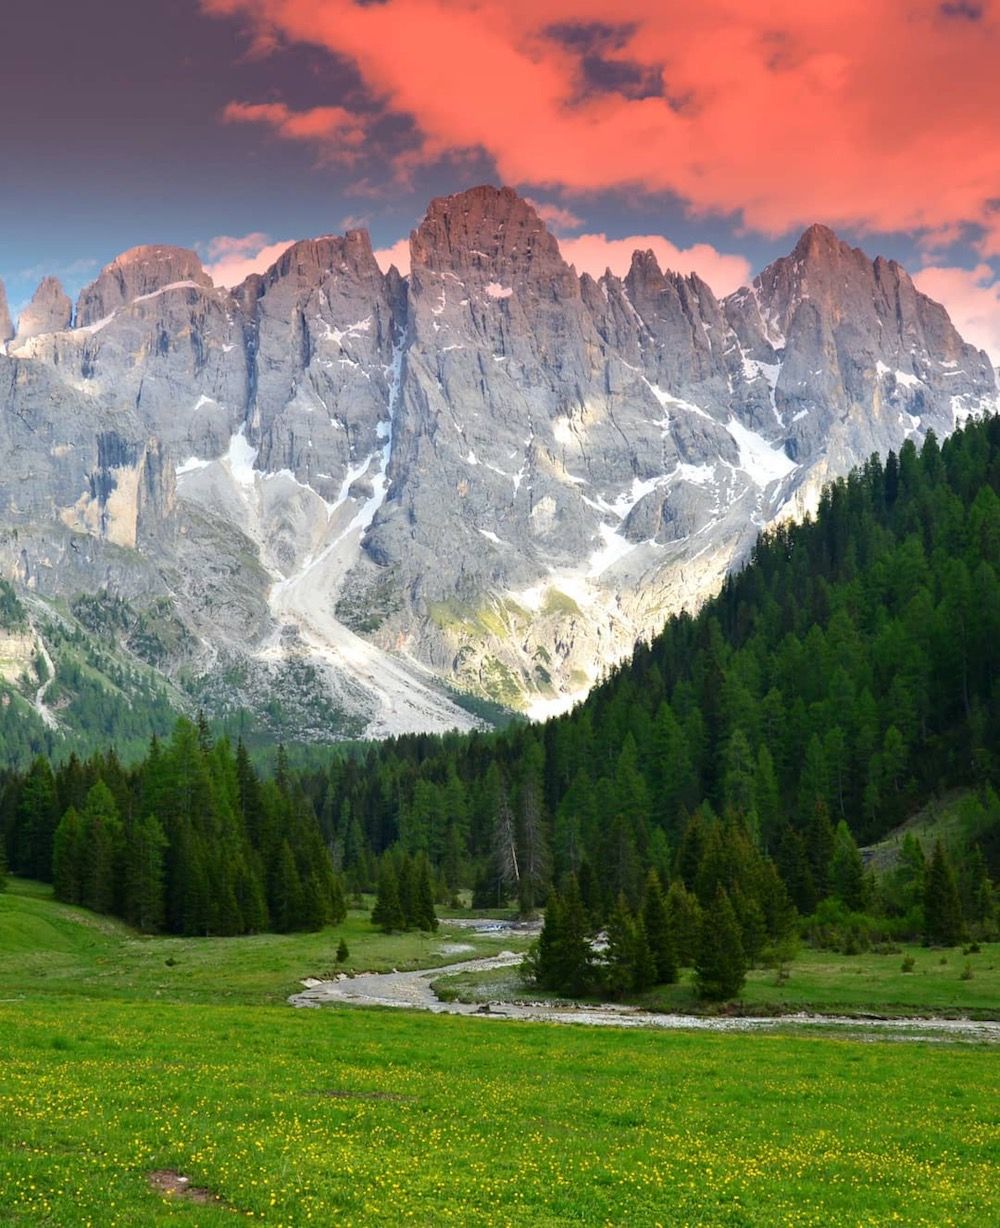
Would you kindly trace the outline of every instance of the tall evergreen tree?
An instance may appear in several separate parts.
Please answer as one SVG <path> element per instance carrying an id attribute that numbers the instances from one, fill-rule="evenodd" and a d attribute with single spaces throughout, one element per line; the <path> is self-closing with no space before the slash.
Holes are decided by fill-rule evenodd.
<path id="1" fill-rule="evenodd" d="M 735 997 L 743 987 L 747 966 L 738 919 L 727 892 L 720 885 L 711 910 L 703 919 L 700 932 L 698 954 L 695 967 L 699 995 L 706 1000 L 721 1001 Z"/>
<path id="2" fill-rule="evenodd" d="M 390 859 L 386 856 L 383 860 L 379 875 L 377 896 L 371 915 L 372 922 L 387 933 L 405 928 L 406 920 L 400 903 L 398 882 L 395 870 Z"/>
<path id="3" fill-rule="evenodd" d="M 657 872 L 651 869 L 646 881 L 643 915 L 645 934 L 655 964 L 655 982 L 664 984 L 676 982 L 678 973 L 676 951 L 667 910 L 666 902 Z"/>
<path id="4" fill-rule="evenodd" d="M 927 869 L 924 897 L 924 933 L 926 942 L 951 946 L 961 941 L 963 934 L 962 911 L 955 876 L 951 861 L 939 838 L 935 843 Z"/>

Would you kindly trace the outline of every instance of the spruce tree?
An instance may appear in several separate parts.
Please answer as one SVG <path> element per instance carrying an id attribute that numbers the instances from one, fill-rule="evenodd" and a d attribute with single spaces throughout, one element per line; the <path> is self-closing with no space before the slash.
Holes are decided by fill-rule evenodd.
<path id="1" fill-rule="evenodd" d="M 438 928 L 438 919 L 436 915 L 430 863 L 426 854 L 420 853 L 417 858 L 414 867 L 414 906 L 413 925 L 422 931 L 433 932 Z"/>
<path id="2" fill-rule="evenodd" d="M 377 896 L 371 915 L 372 922 L 386 933 L 405 928 L 405 919 L 400 903 L 397 877 L 390 858 L 384 857 L 379 875 Z"/>
<path id="3" fill-rule="evenodd" d="M 303 909 L 303 886 L 290 845 L 287 839 L 281 842 L 274 881 L 274 892 L 270 910 L 274 927 L 280 932 L 290 932 L 301 928 Z"/>
<path id="4" fill-rule="evenodd" d="M 587 991 L 593 980 L 593 949 L 590 939 L 588 918 L 576 876 L 571 873 L 567 878 L 563 895 L 562 931 L 559 956 L 561 987 L 569 995 L 579 995 Z"/>
<path id="5" fill-rule="evenodd" d="M 656 870 L 651 870 L 647 878 L 643 914 L 645 933 L 654 961 L 656 983 L 668 984 L 677 981 L 677 955 L 660 880 Z"/>
<path id="6" fill-rule="evenodd" d="M 697 955 L 701 928 L 702 912 L 696 896 L 688 890 L 680 879 L 675 879 L 671 884 L 666 897 L 666 906 L 669 929 L 674 942 L 678 964 L 683 967 L 690 967 L 694 965 Z"/>
<path id="7" fill-rule="evenodd" d="M 103 781 L 98 780 L 88 792 L 81 820 L 82 836 L 82 851 L 80 885 L 81 903 L 96 912 L 109 913 L 114 911 L 119 877 L 119 856 L 121 848 L 121 826 L 116 803 L 110 791 Z"/>
<path id="8" fill-rule="evenodd" d="M 82 865 L 83 861 L 82 830 L 79 815 L 72 805 L 65 813 L 56 830 L 53 843 L 53 885 L 56 898 L 68 904 L 80 904 L 82 897 Z"/>
<path id="9" fill-rule="evenodd" d="M 559 991 L 563 990 L 562 934 L 563 909 L 562 900 L 557 890 L 553 889 L 549 894 L 546 904 L 542 928 L 532 955 L 533 978 L 540 987 Z"/>
<path id="10" fill-rule="evenodd" d="M 635 920 L 623 892 L 618 897 L 607 926 L 607 945 L 604 957 L 604 979 L 606 992 L 613 998 L 620 999 L 633 990 L 636 980 L 637 937 Z"/>
<path id="11" fill-rule="evenodd" d="M 853 836 L 844 820 L 840 820 L 835 830 L 833 853 L 830 864 L 830 885 L 833 896 L 840 900 L 850 911 L 862 911 L 865 900 L 864 864 Z"/>
<path id="12" fill-rule="evenodd" d="M 161 826 L 155 816 L 151 815 L 135 821 L 128 827 L 123 870 L 123 913 L 128 922 L 144 932 L 156 932 L 162 928 L 165 916 L 163 855 L 167 842 Z"/>
<path id="13" fill-rule="evenodd" d="M 927 867 L 924 901 L 924 936 L 926 942 L 952 946 L 960 942 L 963 935 L 962 911 L 953 868 L 940 839 L 935 842 L 932 855 Z"/>
<path id="14" fill-rule="evenodd" d="M 648 940 L 643 919 L 641 915 L 633 919 L 632 987 L 635 992 L 642 992 L 657 983 L 658 977 L 656 961 Z"/>
<path id="15" fill-rule="evenodd" d="M 698 953 L 695 968 L 699 996 L 710 1001 L 722 1001 L 735 997 L 743 987 L 746 971 L 746 959 L 742 943 L 739 923 L 727 892 L 719 886 L 713 905 L 702 920 Z"/>

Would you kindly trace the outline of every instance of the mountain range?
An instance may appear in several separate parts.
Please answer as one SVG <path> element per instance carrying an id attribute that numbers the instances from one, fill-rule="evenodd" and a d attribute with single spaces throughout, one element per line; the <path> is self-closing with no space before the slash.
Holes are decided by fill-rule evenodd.
<path id="1" fill-rule="evenodd" d="M 30 614 L 29 628 L 0 637 L 0 681 L 21 678 L 46 651 L 46 625 L 103 635 L 212 712 L 293 710 L 300 737 L 470 728 L 482 719 L 479 699 L 539 715 L 565 707 L 674 612 L 712 595 L 764 527 L 814 510 L 824 482 L 864 460 L 998 408 L 996 375 L 987 356 L 962 340 L 943 307 L 920 293 L 897 262 L 867 256 L 817 224 L 748 286 L 721 300 L 700 277 L 661 270 L 651 252 L 636 252 L 626 277 L 577 275 L 532 206 L 508 188 L 482 187 L 433 201 L 411 240 L 411 273 L 382 272 L 364 230 L 295 243 L 268 270 L 233 289 L 215 287 L 194 252 L 163 246 L 136 247 L 111 262 L 73 304 L 55 279 L 46 278 L 14 326 L 0 285 L 0 570 L 16 586 Z"/>

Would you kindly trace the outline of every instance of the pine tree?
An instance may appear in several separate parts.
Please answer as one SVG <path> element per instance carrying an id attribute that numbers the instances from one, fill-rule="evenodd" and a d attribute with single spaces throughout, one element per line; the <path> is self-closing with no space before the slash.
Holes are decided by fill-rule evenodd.
<path id="1" fill-rule="evenodd" d="M 119 875 L 119 856 L 121 845 L 121 826 L 116 803 L 109 789 L 102 780 L 98 780 L 89 791 L 81 818 L 81 843 L 82 853 L 80 883 L 80 897 L 82 905 L 97 912 L 108 913 L 114 912 Z"/>
<path id="2" fill-rule="evenodd" d="M 560 957 L 562 987 L 569 995 L 580 995 L 588 990 L 594 979 L 594 959 L 587 914 L 576 876 L 571 874 L 566 879 L 563 897 L 563 921 Z"/>
<path id="3" fill-rule="evenodd" d="M 624 895 L 620 893 L 607 925 L 607 945 L 605 953 L 604 979 L 606 992 L 613 998 L 618 999 L 623 997 L 635 988 L 636 982 L 637 933 L 635 920 Z"/>
<path id="4" fill-rule="evenodd" d="M 724 888 L 719 887 L 712 908 L 703 919 L 701 927 L 698 954 L 695 966 L 699 996 L 709 1001 L 720 1001 L 734 998 L 743 987 L 746 971 L 746 961 L 738 921 L 730 899 Z"/>
<path id="5" fill-rule="evenodd" d="M 384 857 L 379 875 L 377 897 L 371 915 L 372 922 L 387 933 L 405 928 L 406 922 L 400 903 L 398 883 L 396 874 L 390 858 Z"/>
<path id="6" fill-rule="evenodd" d="M 677 955 L 669 921 L 666 904 L 658 874 L 652 869 L 647 878 L 643 911 L 645 934 L 655 964 L 655 982 L 665 984 L 677 981 Z"/>
<path id="7" fill-rule="evenodd" d="M 521 917 L 532 918 L 549 880 L 551 864 L 542 803 L 541 789 L 536 772 L 529 767 L 520 790 L 517 832 L 518 893 Z"/>
<path id="8" fill-rule="evenodd" d="M 853 836 L 844 820 L 840 820 L 835 831 L 833 852 L 830 864 L 830 884 L 832 894 L 842 902 L 850 911 L 860 911 L 864 908 L 865 897 L 864 864 Z"/>
<path id="9" fill-rule="evenodd" d="M 131 824 L 127 831 L 123 870 L 123 911 L 126 920 L 144 932 L 156 932 L 162 928 L 165 916 L 163 855 L 167 842 L 161 826 L 155 816 L 150 815 Z"/>
<path id="10" fill-rule="evenodd" d="M 939 838 L 935 843 L 932 855 L 927 868 L 924 898 L 924 934 L 926 942 L 952 946 L 960 942 L 963 934 L 962 912 L 953 868 Z"/>
<path id="11" fill-rule="evenodd" d="M 635 992 L 642 992 L 656 984 L 658 979 L 656 960 L 648 940 L 643 919 L 641 915 L 633 919 L 633 928 L 632 987 Z"/>
<path id="12" fill-rule="evenodd" d="M 52 770 L 47 760 L 38 757 L 33 762 L 23 783 L 18 808 L 14 868 L 16 872 L 47 882 L 51 881 L 54 833 L 59 821 L 58 803 Z"/>
<path id="13" fill-rule="evenodd" d="M 272 920 L 276 930 L 280 932 L 291 932 L 301 927 L 303 910 L 303 886 L 290 845 L 287 839 L 281 842 L 274 881 L 274 893 L 270 909 Z"/>
<path id="14" fill-rule="evenodd" d="M 680 879 L 676 879 L 671 884 L 666 897 L 666 906 L 669 929 L 674 942 L 678 964 L 684 967 L 692 967 L 697 957 L 702 918 L 702 912 L 696 896 L 688 890 Z"/>
<path id="15" fill-rule="evenodd" d="M 563 905 L 559 894 L 554 888 L 549 894 L 546 904 L 542 928 L 533 955 L 533 978 L 540 987 L 561 991 L 563 986 L 562 936 L 563 932 Z"/>
<path id="16" fill-rule="evenodd" d="M 421 853 L 416 860 L 414 868 L 414 904 L 413 925 L 422 931 L 433 932 L 438 928 L 438 919 L 435 911 L 430 862 L 426 854 Z"/>
<path id="17" fill-rule="evenodd" d="M 68 904 L 79 904 L 82 898 L 83 835 L 79 815 L 72 805 L 65 813 L 56 830 L 53 843 L 53 885 L 56 898 Z"/>
<path id="18" fill-rule="evenodd" d="M 342 937 L 339 942 L 336 953 L 336 960 L 338 964 L 345 963 L 349 958 L 349 949 L 345 939 Z"/>

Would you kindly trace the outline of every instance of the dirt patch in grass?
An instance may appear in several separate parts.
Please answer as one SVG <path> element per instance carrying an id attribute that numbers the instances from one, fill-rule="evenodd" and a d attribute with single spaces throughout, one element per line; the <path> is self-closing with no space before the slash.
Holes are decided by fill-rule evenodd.
<path id="1" fill-rule="evenodd" d="M 164 1196 L 199 1204 L 222 1204 L 223 1199 L 206 1188 L 192 1186 L 189 1178 L 173 1170 L 155 1170 L 146 1176 L 151 1189 Z"/>

